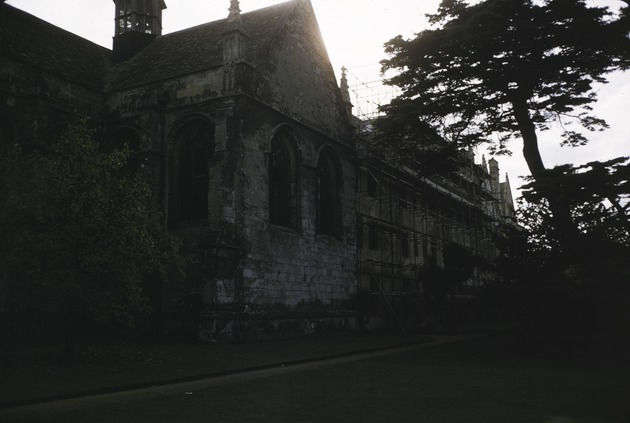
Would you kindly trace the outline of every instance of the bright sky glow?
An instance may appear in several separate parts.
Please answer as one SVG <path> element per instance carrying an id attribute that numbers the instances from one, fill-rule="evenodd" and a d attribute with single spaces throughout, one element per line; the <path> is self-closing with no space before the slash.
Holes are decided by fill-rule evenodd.
<path id="1" fill-rule="evenodd" d="M 441 0 L 311 0 L 316 13 L 322 34 L 334 69 L 339 78 L 341 66 L 349 68 L 351 90 L 358 81 L 368 83 L 379 79 L 380 60 L 384 59 L 383 43 L 399 34 L 408 38 L 428 27 L 424 15 L 436 11 Z M 609 84 L 600 87 L 598 93 L 599 101 L 594 107 L 595 114 L 608 122 L 611 128 L 603 132 L 586 134 L 591 139 L 587 146 L 577 148 L 559 147 L 558 132 L 550 131 L 538 134 L 544 163 L 549 167 L 566 163 L 580 164 L 595 160 L 603 160 L 619 156 L 630 156 L 630 72 L 611 75 Z M 114 5 L 112 0 L 6 0 L 8 4 L 21 9 L 105 47 L 111 48 L 114 25 Z M 227 17 L 230 0 L 166 0 L 167 7 L 163 15 L 163 33 L 169 33 L 196 25 Z M 512 157 L 498 157 L 502 175 L 509 174 L 513 190 L 522 184 L 518 177 L 529 173 L 522 155 L 520 143 L 516 141 L 509 145 L 514 153 Z M 279 0 L 240 0 L 242 13 L 282 2 Z M 620 0 L 591 0 L 592 4 L 618 6 L 622 4 Z M 359 93 L 365 96 L 365 91 L 357 90 L 352 99 L 355 105 L 360 105 L 361 99 L 355 96 Z"/>

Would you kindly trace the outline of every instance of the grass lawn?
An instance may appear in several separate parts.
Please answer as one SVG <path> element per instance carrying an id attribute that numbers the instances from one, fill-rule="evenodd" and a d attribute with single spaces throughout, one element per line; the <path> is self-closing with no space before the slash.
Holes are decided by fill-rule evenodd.
<path id="1" fill-rule="evenodd" d="M 112 404 L 102 407 L 79 408 L 58 414 L 47 414 L 48 421 L 83 422 L 364 422 L 490 423 L 494 422 L 561 423 L 630 423 L 630 408 L 627 403 L 630 392 L 629 365 L 626 360 L 564 348 L 493 337 L 448 344 L 313 370 L 202 389 L 194 392 L 165 395 Z M 0 422 L 25 421 L 19 419 L 3 420 L 0 411 Z"/>
<path id="2" fill-rule="evenodd" d="M 157 381 L 187 378 L 318 357 L 342 354 L 365 349 L 376 349 L 394 345 L 428 341 L 430 337 L 415 335 L 408 336 L 385 334 L 355 334 L 341 336 L 315 337 L 241 344 L 209 344 L 174 342 L 83 342 L 78 345 L 75 357 L 71 360 L 64 357 L 62 344 L 38 343 L 6 343 L 0 347 L 0 407 L 12 403 L 37 399 L 62 397 L 79 393 L 111 389 L 117 387 L 151 383 Z"/>

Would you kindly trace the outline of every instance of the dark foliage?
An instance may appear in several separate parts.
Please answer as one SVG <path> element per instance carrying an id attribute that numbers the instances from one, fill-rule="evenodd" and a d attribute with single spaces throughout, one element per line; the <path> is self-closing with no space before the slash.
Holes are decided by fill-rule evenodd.
<path id="1" fill-rule="evenodd" d="M 0 294 L 2 311 L 40 328 L 55 320 L 72 326 L 78 321 L 130 323 L 135 312 L 148 311 L 149 304 L 143 288 L 148 283 L 165 279 L 169 269 L 180 269 L 182 264 L 177 241 L 165 232 L 150 189 L 143 176 L 127 168 L 128 151 L 100 152 L 85 122 L 74 123 L 56 142 L 46 147 L 27 151 L 16 147 L 3 159 L 0 190 Z"/>
<path id="2" fill-rule="evenodd" d="M 557 234 L 553 229 L 553 222 L 546 198 L 551 195 L 560 196 L 570 207 L 573 221 L 576 223 L 585 242 L 578 254 L 578 260 L 573 261 L 572 268 L 574 273 L 571 277 L 592 280 L 619 280 L 630 276 L 630 267 L 627 263 L 627 258 L 630 254 L 630 228 L 629 221 L 630 199 L 630 158 L 621 157 L 604 162 L 592 162 L 576 167 L 568 165 L 556 167 L 545 172 L 543 177 L 536 179 L 528 178 L 529 182 L 523 188 L 523 196 L 519 213 L 520 221 L 527 232 L 529 251 L 540 264 L 557 262 L 564 257 L 557 246 L 559 242 Z M 554 260 L 539 257 L 544 250 Z"/>
<path id="3" fill-rule="evenodd" d="M 604 162 L 594 162 L 579 166 L 560 166 L 546 172 L 544 178 L 535 180 L 529 177 L 529 183 L 523 187 L 523 195 L 517 212 L 520 227 L 504 227 L 502 237 L 496 241 L 501 254 L 497 259 L 497 268 L 504 281 L 485 288 L 486 300 L 491 298 L 495 308 L 502 308 L 502 317 L 533 320 L 548 329 L 567 331 L 587 331 L 605 333 L 619 341 L 626 340 L 630 322 L 626 304 L 630 297 L 630 262 L 630 232 L 628 228 L 630 164 L 630 158 L 618 158 Z M 546 190 L 555 190 L 563 195 L 584 240 L 578 254 L 568 255 L 560 248 L 546 197 Z"/>
<path id="4" fill-rule="evenodd" d="M 560 197 L 570 205 L 573 219 L 581 231 L 592 241 L 596 239 L 602 242 L 607 240 L 614 244 L 630 246 L 630 158 L 621 157 L 604 162 L 590 162 L 581 166 L 562 165 L 546 171 L 538 179 L 526 178 L 528 183 L 522 187 L 523 199 L 530 205 L 545 205 L 545 198 L 551 196 Z M 533 216 L 524 215 L 532 230 Z M 535 227 L 539 227 L 543 222 L 548 224 L 552 222 L 548 218 L 540 221 Z M 553 242 L 547 238 L 547 246 Z M 542 217 L 548 216 L 548 210 Z"/>
<path id="5" fill-rule="evenodd" d="M 403 121 L 409 116 L 401 116 L 388 119 L 378 119 L 374 122 L 376 130 L 376 135 L 368 140 L 368 149 L 374 156 L 384 158 L 390 162 L 408 166 L 422 176 L 446 175 L 461 168 L 463 164 L 463 155 L 460 147 L 455 143 L 449 143 L 445 141 L 435 128 L 426 122 L 422 122 L 416 118 L 408 122 Z"/>
<path id="6" fill-rule="evenodd" d="M 429 16 L 433 28 L 419 33 L 415 38 L 406 40 L 399 36 L 386 43 L 385 48 L 391 58 L 382 61 L 383 71 L 396 71 L 387 83 L 399 87 L 403 93 L 382 109 L 387 115 L 378 123 L 382 139 L 424 143 L 420 136 L 426 126 L 440 128 L 440 134 L 444 139 L 461 147 L 492 141 L 491 148 L 498 153 L 508 152 L 507 141 L 518 138 L 523 140 L 523 152 L 531 173 L 535 177 L 546 170 L 538 148 L 538 132 L 547 130 L 553 122 L 577 121 L 585 130 L 599 130 L 606 127 L 606 123 L 591 113 L 591 105 L 597 100 L 593 84 L 606 81 L 603 76 L 612 71 L 627 69 L 630 62 L 630 18 L 627 5 L 618 16 L 606 7 L 590 7 L 585 0 L 486 0 L 473 5 L 461 0 L 443 0 L 436 14 Z M 560 234 L 565 250 L 574 250 L 578 244 L 579 234 L 571 219 L 569 206 L 549 192 L 549 206 L 553 212 L 554 225 Z M 563 143 L 569 145 L 583 145 L 587 140 L 583 133 L 566 130 L 563 135 Z"/>
<path id="7" fill-rule="evenodd" d="M 427 256 L 425 265 L 421 270 L 420 274 L 427 299 L 433 300 L 439 302 L 445 301 L 448 296 L 456 293 L 458 287 L 462 286 L 473 274 L 474 269 L 489 269 L 490 263 L 482 256 L 475 254 L 469 249 L 455 243 L 449 243 L 444 246 L 443 250 L 444 268 L 438 266 L 433 256 Z"/>

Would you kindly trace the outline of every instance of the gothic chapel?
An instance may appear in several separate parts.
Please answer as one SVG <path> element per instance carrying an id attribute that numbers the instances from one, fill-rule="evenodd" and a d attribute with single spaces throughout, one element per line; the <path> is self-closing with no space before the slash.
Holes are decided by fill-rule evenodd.
<path id="1" fill-rule="evenodd" d="M 161 34 L 162 12 L 167 6 L 164 0 L 114 0 L 115 32 L 111 51 L 8 5 L 0 4 L 0 145 L 45 143 L 80 115 L 96 125 L 98 141 L 107 149 L 127 144 L 133 148 L 136 160 L 148 171 L 168 229 L 182 240 L 184 253 L 188 257 L 186 310 L 180 310 L 182 287 L 166 285 L 156 297 L 167 330 L 194 330 L 204 339 L 258 338 L 336 329 L 351 330 L 357 323 L 356 307 L 351 305 L 356 292 L 356 151 L 347 103 L 340 92 L 309 0 L 294 0 L 242 14 L 237 0 L 230 1 L 228 17 L 167 35 Z"/>
<path id="2" fill-rule="evenodd" d="M 463 167 L 446 175 L 422 176 L 423 163 L 400 151 L 390 156 L 372 150 L 364 135 L 371 122 L 353 117 L 345 68 L 338 86 L 310 0 L 293 0 L 242 14 L 238 0 L 230 0 L 227 18 L 165 35 L 161 33 L 165 0 L 114 0 L 115 27 L 112 51 L 99 46 L 0 1 L 0 155 L 12 144 L 31 145 L 50 142 L 71 122 L 82 116 L 95 128 L 97 140 L 105 151 L 128 145 L 134 150 L 133 162 L 148 176 L 166 228 L 180 239 L 187 262 L 186 279 L 153 286 L 149 292 L 155 312 L 147 326 L 164 334 L 186 333 L 207 340 L 255 339 L 389 326 L 404 331 L 438 323 L 428 302 L 441 280 L 426 269 L 455 267 L 453 256 L 470 258 L 477 264 L 451 293 L 443 317 L 456 320 L 475 313 L 477 289 L 494 278 L 491 263 L 498 251 L 492 240 L 504 223 L 514 224 L 514 206 L 508 179 L 500 183 L 497 160 L 476 164 L 472 150 L 462 156 Z"/>

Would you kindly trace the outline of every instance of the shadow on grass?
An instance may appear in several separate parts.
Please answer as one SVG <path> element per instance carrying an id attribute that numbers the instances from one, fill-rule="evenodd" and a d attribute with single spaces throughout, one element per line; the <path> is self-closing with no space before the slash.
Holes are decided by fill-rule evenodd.
<path id="1" fill-rule="evenodd" d="M 45 417 L 67 422 L 198 422 L 202 421 L 235 422 L 362 422 L 501 423 L 622 423 L 630 421 L 630 413 L 626 406 L 627 394 L 630 390 L 627 361 L 593 353 L 600 350 L 583 344 L 582 352 L 570 353 L 576 345 L 564 340 L 549 344 L 533 335 L 495 334 L 454 343 L 438 345 L 295 373 L 249 380 L 165 395 L 158 393 L 124 402 L 72 407 L 47 413 Z M 288 345 L 283 342 L 267 344 L 274 346 L 277 353 Z M 233 346 L 250 351 L 261 345 Z M 13 421 L 17 422 L 25 416 L 17 416 Z"/>
<path id="2" fill-rule="evenodd" d="M 3 364 L 0 375 L 0 408 L 12 405 L 35 402 L 46 399 L 66 398 L 87 393 L 99 393 L 172 381 L 190 380 L 201 377 L 322 357 L 341 355 L 359 351 L 385 348 L 397 345 L 430 341 L 430 337 L 420 335 L 355 334 L 342 336 L 310 337 L 243 344 L 203 344 L 191 342 L 139 342 L 129 341 L 85 342 L 78 344 L 75 356 L 71 360 L 64 356 L 62 346 L 49 343 L 6 343 L 0 350 L 0 360 Z"/>

